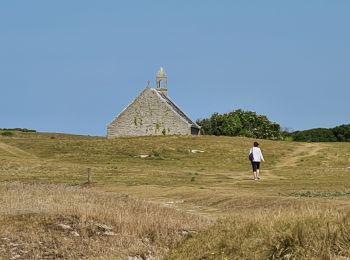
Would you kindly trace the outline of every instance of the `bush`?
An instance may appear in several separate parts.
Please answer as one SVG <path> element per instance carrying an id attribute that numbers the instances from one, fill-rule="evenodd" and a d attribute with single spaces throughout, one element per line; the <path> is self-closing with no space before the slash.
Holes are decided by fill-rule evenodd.
<path id="1" fill-rule="evenodd" d="M 255 112 L 239 110 L 236 110 L 229 113 L 219 114 L 220 113 L 215 113 L 209 118 L 197 120 L 197 124 L 201 126 L 204 134 L 222 136 L 220 135 L 229 136 L 242 136 L 254 138 L 267 139 L 282 139 L 281 128 L 279 124 L 269 121 L 266 116 L 256 114 Z"/>
<path id="2" fill-rule="evenodd" d="M 297 131 L 292 133 L 293 140 L 295 141 L 314 142 L 333 142 L 338 140 L 331 129 L 323 128 L 314 128 L 316 129 L 311 129 L 303 131 Z"/>
<path id="3" fill-rule="evenodd" d="M 14 135 L 14 133 L 10 131 L 3 131 L 5 132 L 1 132 L 2 137 L 3 136 L 6 136 L 10 137 Z"/>
<path id="4" fill-rule="evenodd" d="M 348 125 L 342 125 L 332 128 L 329 129 L 325 128 L 318 128 L 301 131 L 298 131 L 291 133 L 291 135 L 294 141 L 318 142 L 330 142 L 339 141 L 341 142 L 346 141 L 350 141 L 350 124 L 346 124 Z"/>
<path id="5" fill-rule="evenodd" d="M 337 139 L 337 141 L 350 141 L 350 124 L 346 124 L 348 125 L 341 125 L 334 128 L 332 130 L 333 133 Z"/>
<path id="6" fill-rule="evenodd" d="M 36 132 L 36 130 L 29 129 L 25 128 L 0 128 L 0 130 L 7 131 L 11 131 L 26 132 Z"/>

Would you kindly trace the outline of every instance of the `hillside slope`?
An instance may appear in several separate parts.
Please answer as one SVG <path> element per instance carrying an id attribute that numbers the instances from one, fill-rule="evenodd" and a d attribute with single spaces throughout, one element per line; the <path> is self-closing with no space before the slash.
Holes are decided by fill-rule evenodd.
<path id="1" fill-rule="evenodd" d="M 183 222 L 184 226 L 178 225 L 170 232 L 173 242 L 169 243 L 160 236 L 146 246 L 126 245 L 123 255 L 142 255 L 153 247 L 151 255 L 163 256 L 171 248 L 170 258 L 179 259 L 186 255 L 191 259 L 198 259 L 198 254 L 209 259 L 218 259 L 220 243 L 224 248 L 225 254 L 219 256 L 232 257 L 236 255 L 248 258 L 249 246 L 242 251 L 235 251 L 232 243 L 241 243 L 242 241 L 230 239 L 221 230 L 226 226 L 230 235 L 238 237 L 237 229 L 243 234 L 253 214 L 256 224 L 260 221 L 271 228 L 263 230 L 255 236 L 265 235 L 274 241 L 277 225 L 291 225 L 282 221 L 285 217 L 300 223 L 305 219 L 321 218 L 322 212 L 338 212 L 333 214 L 323 215 L 336 223 L 338 217 L 344 217 L 349 208 L 350 188 L 350 143 L 302 143 L 259 140 L 266 162 L 262 164 L 262 181 L 253 181 L 247 154 L 254 139 L 206 136 L 196 137 L 152 137 L 107 139 L 100 137 L 79 136 L 47 133 L 16 133 L 11 137 L 0 136 L 0 180 L 3 184 L 0 188 L 0 192 L 6 194 L 9 189 L 16 190 L 17 185 L 11 186 L 13 182 L 40 185 L 55 185 L 67 187 L 81 187 L 88 201 L 78 203 L 80 207 L 88 207 L 91 194 L 117 194 L 138 200 L 142 199 L 165 210 L 169 208 L 183 214 L 189 214 L 188 225 Z M 73 221 L 82 231 L 89 226 L 84 224 L 87 219 L 98 216 L 96 221 L 119 224 L 107 216 L 114 216 L 107 208 L 97 215 L 90 213 L 86 216 L 81 212 L 73 214 L 71 209 L 62 209 L 64 219 L 71 219 L 72 215 L 77 217 L 77 221 Z M 191 229 L 190 225 L 198 231 L 206 229 L 183 244 L 179 243 L 175 246 L 174 241 L 179 241 L 174 230 Z M 57 221 L 45 213 L 42 217 L 42 207 L 37 208 L 35 200 L 40 204 L 41 198 L 33 196 L 33 213 L 38 214 L 40 223 Z M 252 243 L 261 243 L 265 245 L 258 254 L 265 257 L 272 245 L 256 241 L 252 236 Z M 3 218 L 4 224 L 17 226 L 20 230 L 24 222 Z M 67 247 L 56 243 L 63 258 L 69 258 Z M 14 209 L 10 214 L 21 216 L 26 209 Z M 87 184 L 87 168 L 91 168 L 92 184 Z M 206 244 L 208 236 L 217 239 L 211 244 Z M 270 218 L 268 212 L 275 212 L 277 218 Z M 13 239 L 19 239 L 20 233 L 14 232 Z M 325 224 L 317 222 L 321 231 Z M 75 193 L 66 192 L 67 196 L 76 196 Z M 105 253 L 116 255 L 114 249 Z M 137 231 L 135 236 L 148 234 Z M 329 255 L 337 255 L 330 248 Z M 215 253 L 210 257 L 209 247 Z M 159 227 L 163 231 L 167 234 L 166 227 Z M 346 250 L 336 249 L 346 255 Z M 218 224 L 210 228 L 212 221 Z M 0 231 L 0 237 L 5 235 L 4 231 Z M 90 244 L 81 244 L 82 249 Z M 154 226 L 147 230 L 158 230 Z M 29 186 L 23 190 L 32 190 Z M 181 220 L 181 216 L 172 218 Z M 241 220 L 233 223 L 232 219 Z M 222 238 L 228 243 L 221 243 Z M 113 239 L 113 243 L 121 243 Z M 44 253 L 44 249 L 38 251 Z"/>

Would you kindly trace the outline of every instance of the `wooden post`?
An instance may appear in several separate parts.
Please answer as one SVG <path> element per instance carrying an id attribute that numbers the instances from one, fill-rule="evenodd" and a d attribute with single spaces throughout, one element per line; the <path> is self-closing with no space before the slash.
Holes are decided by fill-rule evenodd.
<path id="1" fill-rule="evenodd" d="M 91 168 L 87 168 L 87 183 L 91 184 L 90 183 L 92 182 L 91 177 Z"/>

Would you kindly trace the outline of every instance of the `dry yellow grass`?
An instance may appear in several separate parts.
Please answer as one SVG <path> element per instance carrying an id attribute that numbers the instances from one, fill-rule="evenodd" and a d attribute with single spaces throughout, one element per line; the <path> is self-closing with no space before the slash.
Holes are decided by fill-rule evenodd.
<path id="1" fill-rule="evenodd" d="M 13 199 L 13 215 L 1 211 L 0 217 L 2 222 L 13 226 L 13 234 L 17 234 L 18 241 L 26 241 L 29 252 L 45 252 L 38 245 L 43 236 L 52 246 L 61 253 L 55 257 L 74 259 L 85 257 L 91 259 L 98 257 L 126 259 L 128 255 L 153 255 L 161 259 L 167 256 L 171 259 L 197 259 L 204 257 L 211 259 L 282 259 L 331 259 L 337 257 L 350 257 L 348 233 L 348 212 L 350 204 L 350 143 L 302 143 L 259 140 L 266 162 L 262 166 L 262 182 L 251 181 L 250 167 L 247 157 L 248 150 L 254 140 L 245 138 L 215 137 L 156 137 L 107 139 L 95 137 L 34 133 L 17 133 L 12 137 L 0 137 L 0 177 L 2 194 L 9 194 L 1 202 Z M 95 222 L 113 226 L 113 232 L 119 231 L 122 236 L 130 238 L 122 241 L 137 241 L 125 244 L 116 236 L 108 237 L 96 235 Z M 57 228 L 50 228 L 62 219 L 63 224 L 70 223 L 83 238 L 85 234 L 94 234 L 74 247 L 77 238 Z M 80 187 L 86 180 L 86 169 L 91 167 L 93 184 L 84 189 Z M 120 209 L 128 211 L 126 219 L 133 218 L 134 222 L 119 222 L 117 213 Z M 30 208 L 36 208 L 40 201 L 46 210 L 40 213 L 23 213 Z M 190 234 L 191 240 L 180 234 L 183 229 L 202 230 L 197 233 Z M 27 222 L 33 223 L 29 237 L 20 232 Z M 146 218 L 138 208 L 150 208 L 152 217 Z M 22 195 L 32 202 L 26 205 L 14 199 Z M 124 207 L 123 200 L 138 207 Z M 150 241 L 149 233 L 156 238 Z M 298 239 L 299 234 L 303 238 L 302 243 Z M 147 242 L 149 246 L 141 240 L 145 237 Z M 76 252 L 85 252 L 80 257 Z M 150 155 L 144 159 L 139 155 Z M 161 225 L 154 223 L 157 218 Z M 191 150 L 205 151 L 196 153 Z"/>
<path id="2" fill-rule="evenodd" d="M 174 209 L 166 208 L 120 194 L 107 194 L 103 192 L 91 191 L 86 188 L 61 185 L 35 185 L 16 183 L 0 183 L 0 259 L 78 259 L 82 258 L 125 259 L 129 256 L 152 256 L 158 258 L 166 253 L 169 248 L 186 237 L 193 231 L 199 231 L 211 223 L 207 220 L 200 217 L 183 213 Z"/>
<path id="3" fill-rule="evenodd" d="M 347 259 L 350 254 L 350 211 L 330 206 L 321 205 L 315 202 L 302 204 L 298 203 L 289 205 L 276 206 L 267 210 L 249 210 L 244 212 L 232 214 L 228 217 L 219 220 L 216 224 L 192 239 L 187 240 L 168 254 L 167 259 Z"/>

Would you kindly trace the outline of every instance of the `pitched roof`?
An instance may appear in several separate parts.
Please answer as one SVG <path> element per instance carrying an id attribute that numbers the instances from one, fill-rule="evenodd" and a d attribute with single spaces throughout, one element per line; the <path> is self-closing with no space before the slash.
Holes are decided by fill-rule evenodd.
<path id="1" fill-rule="evenodd" d="M 200 129 L 200 126 L 191 120 L 176 104 L 166 95 L 156 90 L 156 91 L 164 100 L 176 113 L 190 124 L 191 124 L 192 127 Z"/>

